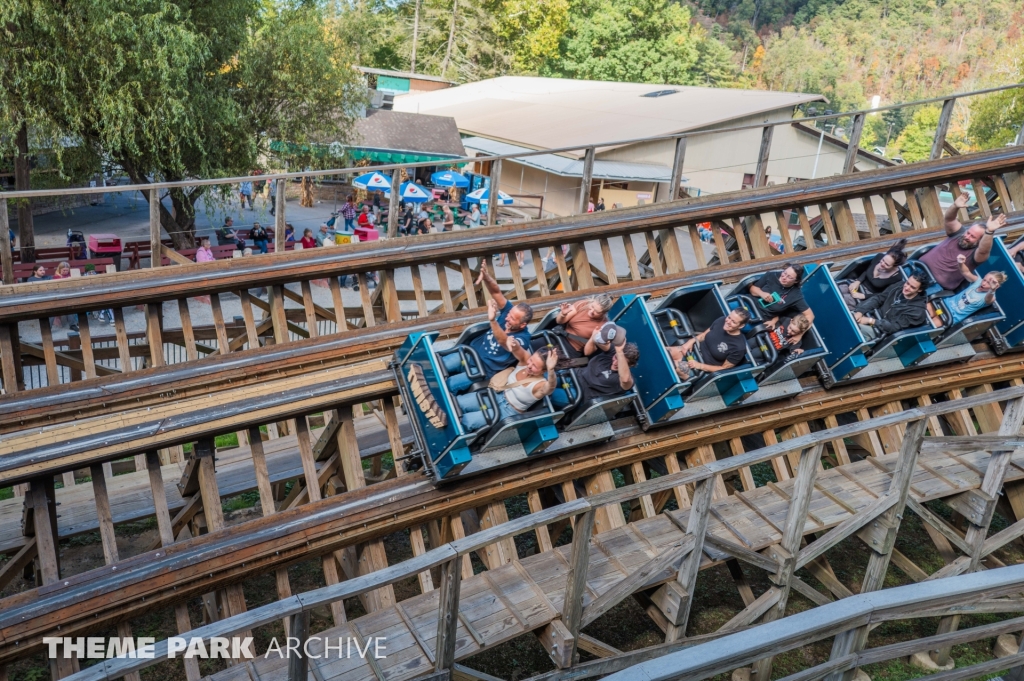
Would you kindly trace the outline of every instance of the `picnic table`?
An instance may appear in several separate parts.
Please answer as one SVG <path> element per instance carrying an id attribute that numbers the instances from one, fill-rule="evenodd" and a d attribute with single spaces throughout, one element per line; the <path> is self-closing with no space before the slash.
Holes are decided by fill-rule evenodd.
<path id="1" fill-rule="evenodd" d="M 114 258 L 94 258 L 92 259 L 66 260 L 62 259 L 61 261 L 67 261 L 71 267 L 72 278 L 82 276 L 90 267 L 99 273 L 103 273 L 116 271 Z M 25 263 L 18 262 L 13 264 L 13 274 L 16 282 L 23 282 L 32 276 L 34 269 L 40 265 L 46 266 L 46 274 L 51 277 L 57 268 L 57 262 L 47 262 Z"/>

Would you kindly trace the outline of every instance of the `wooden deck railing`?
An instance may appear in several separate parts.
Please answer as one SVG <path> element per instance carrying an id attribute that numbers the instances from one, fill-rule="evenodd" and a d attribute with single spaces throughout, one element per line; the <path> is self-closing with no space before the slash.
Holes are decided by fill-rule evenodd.
<path id="1" fill-rule="evenodd" d="M 652 277 L 711 276 L 728 270 L 708 263 L 695 225 L 712 222 L 719 262 L 743 265 L 776 259 L 763 231 L 764 215 L 785 222 L 789 211 L 798 217 L 809 248 L 802 258 L 827 257 L 835 252 L 814 246 L 821 233 L 832 248 L 862 244 L 866 251 L 888 223 L 894 232 L 938 229 L 943 220 L 936 187 L 956 180 L 972 182 L 980 199 L 979 215 L 992 211 L 982 188 L 992 187 L 998 206 L 1008 211 L 1024 205 L 1024 146 L 1011 148 L 832 178 L 570 218 L 318 250 L 107 275 L 99 277 L 0 288 L 0 364 L 5 392 L 17 392 L 23 361 L 43 361 L 50 385 L 59 384 L 65 366 L 72 381 L 97 375 L 90 324 L 80 324 L 81 350 L 58 354 L 54 348 L 51 318 L 78 313 L 81 322 L 89 311 L 112 309 L 116 344 L 125 368 L 130 366 L 125 311 L 142 305 L 149 367 L 166 365 L 164 338 L 180 338 L 189 362 L 211 353 L 225 354 L 269 342 L 284 344 L 319 335 L 319 322 L 333 323 L 338 331 L 397 323 L 405 319 L 480 309 L 484 303 L 476 289 L 463 284 L 476 278 L 480 262 L 507 253 L 510 270 L 504 281 L 511 299 L 532 300 L 572 292 L 589 293 L 599 287 L 624 282 L 640 283 Z M 210 316 L 218 340 L 202 347 L 196 342 L 192 319 L 196 313 Z M 345 304 L 339 277 L 352 276 L 360 282 L 359 305 Z M 867 231 L 859 232 L 849 202 L 860 201 L 866 211 Z M 225 318 L 240 316 L 243 328 L 229 336 Z M 379 273 L 380 285 L 372 291 L 366 286 L 371 273 Z M 527 252 L 530 262 L 520 268 L 514 252 Z M 544 249 L 549 249 L 555 265 L 542 267 Z M 695 260 L 685 266 L 683 252 L 692 251 Z M 881 205 L 889 218 L 877 218 L 874 211 Z M 820 219 L 820 234 L 812 233 L 812 221 Z M 614 256 L 624 253 L 625 267 Z M 795 252 L 787 240 L 787 254 Z"/>
<path id="2" fill-rule="evenodd" d="M 964 580 L 934 580 L 977 571 L 982 558 L 1024 533 L 1023 519 L 986 540 L 998 497 L 1016 451 L 1024 448 L 1020 432 L 1024 416 L 1024 387 L 1016 386 L 952 402 L 916 408 L 796 437 L 744 454 L 560 504 L 447 543 L 400 563 L 348 581 L 289 597 L 184 634 L 197 637 L 230 636 L 288 617 L 290 632 L 308 631 L 304 621 L 311 609 L 372 591 L 439 566 L 442 575 L 434 665 L 441 679 L 454 662 L 463 556 L 501 541 L 576 515 L 561 620 L 569 635 L 565 666 L 576 666 L 580 629 L 672 564 L 675 575 L 652 598 L 666 619 L 666 652 L 684 640 L 704 547 L 768 571 L 772 586 L 727 624 L 720 634 L 757 622 L 781 621 L 765 635 L 745 633 L 744 645 L 728 648 L 719 642 L 705 655 L 693 656 L 692 647 L 680 662 L 673 656 L 647 665 L 668 675 L 650 678 L 703 678 L 755 661 L 760 679 L 770 676 L 771 655 L 808 641 L 838 635 L 830 663 L 798 678 L 814 678 L 817 672 L 837 673 L 880 658 L 882 649 L 863 652 L 871 622 L 918 615 L 942 617 L 942 636 L 919 643 L 944 650 L 961 639 L 952 634 L 962 613 L 983 594 L 984 612 L 1013 612 L 1024 608 L 1019 599 L 1000 600 L 1021 590 L 1024 568 L 978 573 Z M 906 507 L 914 504 L 910 493 L 920 457 L 936 452 L 963 453 L 987 451 L 980 485 L 957 496 L 976 508 L 961 544 L 965 555 L 925 579 L 930 585 L 880 598 L 869 595 L 881 589 Z M 660 556 L 595 599 L 586 594 L 592 532 L 610 508 L 678 490 L 689 506 L 683 537 L 671 560 Z M 882 465 L 889 472 L 887 489 L 875 499 L 801 548 L 811 518 L 811 496 L 823 494 L 816 485 L 825 444 L 867 433 L 876 428 L 905 428 L 898 455 Z M 787 493 L 788 509 L 777 542 L 758 553 L 708 532 L 717 480 L 723 475 L 784 456 L 795 458 L 795 478 Z M 816 611 L 781 620 L 789 595 L 799 582 L 795 571 L 820 559 L 825 551 L 856 535 L 868 549 L 868 565 L 858 597 L 845 599 L 815 618 Z M 0 629 L 7 651 L 16 640 L 31 650 L 42 631 L 28 632 L 32 624 L 59 621 L 68 626 L 74 618 L 54 618 L 52 609 L 58 598 L 65 607 L 85 608 L 89 601 L 71 597 L 77 586 L 8 608 L 0 616 Z M 936 416 L 1005 402 L 997 432 L 991 435 L 953 438 L 925 437 Z M 113 679 L 163 662 L 166 643 L 159 643 L 155 659 L 111 659 L 69 677 L 75 681 Z M 188 562 L 179 550 L 168 556 L 141 556 L 135 570 L 124 575 L 130 582 L 145 578 L 138 571 L 165 574 L 161 561 L 184 567 Z M 580 666 L 568 672 L 575 679 L 609 673 L 631 665 L 629 654 Z M 286 678 L 295 681 L 306 679 L 306 661 L 293 657 Z M 1000 626 L 1006 632 L 1022 626 L 1015 621 Z M 978 632 L 970 629 L 962 638 L 969 641 Z M 188 569 L 202 573 L 207 568 L 190 564 Z M 83 595 L 99 597 L 92 586 Z M 813 636 L 805 628 L 816 622 Z"/>

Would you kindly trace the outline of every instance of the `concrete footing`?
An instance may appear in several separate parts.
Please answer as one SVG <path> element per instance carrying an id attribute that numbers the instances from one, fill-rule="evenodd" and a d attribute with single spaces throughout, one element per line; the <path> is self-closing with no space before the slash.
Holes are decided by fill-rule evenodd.
<path id="1" fill-rule="evenodd" d="M 1018 639 L 1015 635 L 1011 634 L 998 635 L 993 651 L 993 655 L 997 658 L 1002 658 L 1017 654 L 1019 647 Z"/>
<path id="2" fill-rule="evenodd" d="M 942 666 L 938 665 L 932 657 L 929 651 L 924 651 L 911 655 L 908 661 L 911 666 L 928 671 L 947 671 L 955 668 L 955 661 L 951 659 L 947 664 Z"/>

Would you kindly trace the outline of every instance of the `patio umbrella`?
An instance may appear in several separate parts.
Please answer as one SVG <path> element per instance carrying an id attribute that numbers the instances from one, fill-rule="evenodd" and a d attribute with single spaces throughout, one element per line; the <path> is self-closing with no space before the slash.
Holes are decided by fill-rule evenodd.
<path id="1" fill-rule="evenodd" d="M 391 182 L 387 177 L 378 172 L 371 172 L 355 178 L 352 183 L 355 187 L 369 191 L 388 191 L 391 187 Z"/>
<path id="2" fill-rule="evenodd" d="M 463 175 L 454 171 L 449 170 L 432 173 L 431 180 L 435 186 L 450 187 L 465 188 L 469 186 L 469 179 Z"/>
<path id="3" fill-rule="evenodd" d="M 400 187 L 400 201 L 408 203 L 425 203 L 433 198 L 431 193 L 423 187 L 413 182 L 406 181 Z M 390 198 L 390 191 L 385 195 Z"/>
<path id="4" fill-rule="evenodd" d="M 486 187 L 474 191 L 465 196 L 466 202 L 475 203 L 483 203 L 490 204 L 489 192 L 490 188 Z M 511 205 L 514 201 L 509 195 L 499 190 L 497 203 L 500 205 Z"/>

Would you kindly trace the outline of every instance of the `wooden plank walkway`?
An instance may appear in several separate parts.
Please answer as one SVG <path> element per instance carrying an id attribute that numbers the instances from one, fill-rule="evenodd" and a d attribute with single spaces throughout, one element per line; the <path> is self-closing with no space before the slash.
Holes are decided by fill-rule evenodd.
<path id="1" fill-rule="evenodd" d="M 144 470 L 114 476 L 106 480 L 114 525 L 145 519 L 155 514 L 148 472 Z M 58 488 L 55 492 L 60 511 L 57 520 L 59 537 L 63 539 L 84 533 L 97 531 L 99 525 L 93 489 L 91 483 L 78 483 L 72 487 Z M 216 479 L 220 496 L 224 498 L 258 489 L 250 446 L 245 446 L 217 450 Z M 303 471 L 296 435 L 291 435 L 263 441 L 270 480 L 274 483 L 301 478 Z M 0 553 L 19 549 L 27 541 L 22 532 L 23 497 L 0 500 Z M 377 418 L 371 416 L 354 421 L 362 457 L 373 456 L 390 450 L 387 431 Z M 186 465 L 184 461 L 161 466 L 161 471 L 171 516 L 187 504 L 177 486 Z M 403 413 L 397 413 L 403 439 L 411 440 L 411 429 Z M 311 433 L 314 444 L 322 429 L 315 429 Z"/>
<path id="2" fill-rule="evenodd" d="M 455 658 L 459 660 L 544 626 L 558 618 L 562 610 L 571 549 L 569 545 L 522 559 L 462 580 Z M 354 681 L 358 679 L 406 680 L 432 671 L 436 645 L 439 590 L 433 590 L 316 634 L 323 639 L 385 637 L 388 657 L 370 662 L 357 657 L 310 660 L 312 681 Z M 591 544 L 584 605 L 612 589 L 619 581 L 684 538 L 689 511 L 683 510 L 656 515 L 598 535 Z M 855 462 L 818 472 L 804 533 L 821 532 L 855 515 L 887 492 L 898 456 L 894 454 Z M 725 497 L 713 503 L 707 531 L 715 537 L 757 551 L 780 541 L 796 480 L 790 480 Z M 920 502 L 949 497 L 979 487 L 991 456 L 984 452 L 954 455 L 937 452 L 921 455 L 911 485 L 910 497 Z M 210 677 L 216 681 L 266 681 L 287 679 L 287 661 L 272 656 L 229 668 Z M 1012 458 L 1005 481 L 1024 479 L 1024 453 L 1020 452 Z M 642 589 L 673 579 L 676 570 L 668 568 L 650 577 Z M 322 654 L 322 641 L 310 642 L 311 653 Z M 702 557 L 702 569 L 716 563 L 706 552 Z"/>

